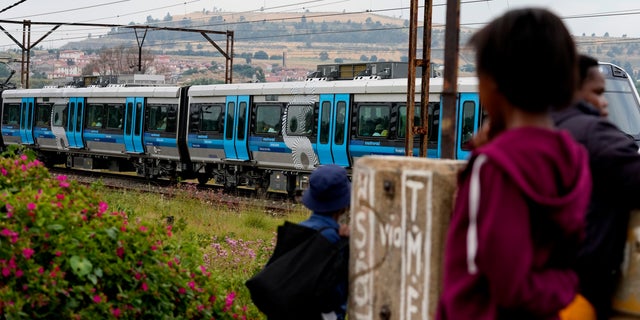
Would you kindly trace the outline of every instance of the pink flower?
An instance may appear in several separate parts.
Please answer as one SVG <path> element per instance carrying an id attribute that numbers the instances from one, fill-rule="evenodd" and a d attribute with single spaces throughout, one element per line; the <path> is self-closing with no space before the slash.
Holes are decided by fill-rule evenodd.
<path id="1" fill-rule="evenodd" d="M 45 273 L 44 272 L 44 268 L 42 267 L 41 267 L 38 269 L 38 273 L 41 274 Z"/>
<path id="2" fill-rule="evenodd" d="M 59 186 L 62 188 L 67 188 L 71 185 L 67 182 L 60 182 Z"/>
<path id="3" fill-rule="evenodd" d="M 57 194 L 56 197 L 58 200 L 64 200 L 65 196 L 64 194 Z"/>
<path id="4" fill-rule="evenodd" d="M 5 168 L 1 168 L 0 171 L 4 177 L 5 176 L 6 176 L 8 172 L 7 171 Z"/>
<path id="5" fill-rule="evenodd" d="M 230 310 L 236 295 L 235 292 L 230 292 L 227 296 L 225 300 L 225 306 L 223 309 L 223 311 L 227 312 L 226 311 Z"/>
<path id="6" fill-rule="evenodd" d="M 111 312 L 114 317 L 118 318 L 121 314 L 121 312 L 119 308 L 115 308 L 111 309 Z"/>
<path id="7" fill-rule="evenodd" d="M 153 251 L 157 250 L 157 246 L 156 245 L 152 245 L 151 248 L 152 252 Z"/>
<path id="8" fill-rule="evenodd" d="M 62 253 L 61 251 L 57 251 L 56 250 L 55 255 L 59 257 L 60 255 L 61 257 Z"/>
<path id="9" fill-rule="evenodd" d="M 100 303 L 102 300 L 100 296 L 99 295 L 95 295 L 93 298 L 93 301 L 96 303 Z"/>
<path id="10" fill-rule="evenodd" d="M 124 252 L 124 248 L 122 247 L 118 247 L 116 251 L 116 255 L 120 258 L 123 259 Z"/>
<path id="11" fill-rule="evenodd" d="M 142 224 L 139 228 L 139 229 L 141 232 L 145 232 L 147 231 L 147 227 L 143 225 Z"/>
<path id="12" fill-rule="evenodd" d="M 4 277 L 8 277 L 10 274 L 10 269 L 6 267 L 2 269 L 2 274 Z"/>
<path id="13" fill-rule="evenodd" d="M 134 276 L 134 277 L 136 280 L 140 280 L 142 278 L 142 274 L 140 273 L 136 273 Z"/>
<path id="14" fill-rule="evenodd" d="M 100 214 L 104 213 L 108 208 L 108 204 L 104 202 L 100 202 L 98 208 Z"/>
<path id="15" fill-rule="evenodd" d="M 200 311 L 204 310 L 204 305 L 198 305 L 197 308 L 198 311 Z"/>
<path id="16" fill-rule="evenodd" d="M 189 281 L 191 282 L 188 282 L 188 285 L 192 290 L 195 289 L 195 283 L 193 281 Z"/>
<path id="17" fill-rule="evenodd" d="M 179 287 L 178 293 L 180 294 L 184 294 L 186 293 L 186 289 L 181 287 L 180 289 Z"/>
<path id="18" fill-rule="evenodd" d="M 31 259 L 29 258 L 34 254 L 34 250 L 30 248 L 24 248 L 22 252 L 23 256 L 27 259 Z"/>
<path id="19" fill-rule="evenodd" d="M 141 286 L 141 287 L 143 291 L 147 291 L 148 289 L 148 284 L 147 286 L 146 282 L 143 282 Z"/>
<path id="20" fill-rule="evenodd" d="M 19 270 L 16 270 L 15 274 L 16 278 L 20 278 L 24 274 L 22 270 L 18 269 Z"/>

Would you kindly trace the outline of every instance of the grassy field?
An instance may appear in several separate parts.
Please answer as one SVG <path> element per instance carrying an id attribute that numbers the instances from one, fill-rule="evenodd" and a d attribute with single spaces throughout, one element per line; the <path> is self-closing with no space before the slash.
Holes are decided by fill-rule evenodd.
<path id="1" fill-rule="evenodd" d="M 282 224 L 286 220 L 296 222 L 306 219 L 311 213 L 302 206 L 296 206 L 293 211 L 285 216 L 269 214 L 262 209 L 251 206 L 246 208 L 229 205 L 220 201 L 221 194 L 213 192 L 203 192 L 185 187 L 168 196 L 149 193 L 137 193 L 129 191 L 116 191 L 105 188 L 99 189 L 110 210 L 127 212 L 130 220 L 137 220 L 160 224 L 172 223 L 174 236 L 179 240 L 197 243 L 202 252 L 204 266 L 218 277 L 218 283 L 223 288 L 237 293 L 237 298 L 245 304 L 260 319 L 260 314 L 252 304 L 248 293 L 243 283 L 263 266 L 271 254 L 274 246 L 277 226 Z"/>

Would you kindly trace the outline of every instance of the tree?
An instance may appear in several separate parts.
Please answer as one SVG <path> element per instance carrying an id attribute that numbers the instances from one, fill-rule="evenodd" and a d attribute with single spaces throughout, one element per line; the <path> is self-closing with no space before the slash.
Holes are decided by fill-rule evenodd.
<path id="1" fill-rule="evenodd" d="M 377 55 L 372 55 L 369 60 L 371 62 L 377 62 L 378 60 L 378 59 Z"/>
<path id="2" fill-rule="evenodd" d="M 255 59 L 264 60 L 268 60 L 269 56 L 265 51 L 264 51 L 261 50 L 255 53 L 254 52 L 253 58 Z"/>
<path id="3" fill-rule="evenodd" d="M 325 61 L 329 59 L 329 55 L 326 51 L 322 51 L 319 55 L 319 57 L 321 61 Z"/>
<path id="4" fill-rule="evenodd" d="M 134 72 L 146 73 L 152 65 L 154 60 L 154 57 L 148 49 L 142 49 L 141 64 L 139 67 L 138 48 L 132 47 L 126 49 L 123 45 L 113 48 L 103 48 L 98 54 L 98 58 L 91 62 L 95 63 L 95 69 L 101 75 L 111 75 L 130 74 Z"/>
<path id="5" fill-rule="evenodd" d="M 360 60 L 361 61 L 369 61 L 369 58 L 365 55 L 361 55 Z"/>

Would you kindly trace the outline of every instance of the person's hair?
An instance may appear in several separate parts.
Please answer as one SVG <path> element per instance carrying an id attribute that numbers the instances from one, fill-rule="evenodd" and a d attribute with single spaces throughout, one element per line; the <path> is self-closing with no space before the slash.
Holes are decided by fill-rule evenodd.
<path id="1" fill-rule="evenodd" d="M 579 87 L 583 87 L 582 86 L 588 77 L 589 69 L 593 67 L 598 67 L 598 61 L 595 59 L 589 56 L 582 54 L 580 55 L 579 56 L 578 64 L 579 76 Z"/>
<path id="2" fill-rule="evenodd" d="M 470 43 L 476 50 L 477 67 L 478 73 L 488 76 L 494 80 L 499 90 L 512 105 L 525 111 L 535 113 L 545 112 L 552 108 L 561 108 L 569 105 L 577 86 L 577 54 L 574 42 L 566 27 L 556 15 L 545 9 L 537 8 L 524 8 L 510 11 L 496 19 L 472 36 Z"/>

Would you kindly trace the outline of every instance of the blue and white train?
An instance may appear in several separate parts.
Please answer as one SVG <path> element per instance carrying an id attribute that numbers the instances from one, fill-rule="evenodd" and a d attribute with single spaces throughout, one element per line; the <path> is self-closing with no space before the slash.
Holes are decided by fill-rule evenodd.
<path id="1" fill-rule="evenodd" d="M 359 157 L 370 155 L 404 155 L 407 114 L 406 101 L 407 79 L 375 80 L 315 81 L 206 85 L 186 87 L 113 87 L 25 89 L 5 90 L 2 94 L 2 146 L 20 144 L 33 148 L 46 164 L 116 171 L 132 171 L 149 178 L 197 179 L 202 183 L 212 182 L 230 188 L 239 188 L 293 194 L 306 188 L 309 173 L 318 165 L 335 164 L 350 168 Z M 607 97 L 610 102 L 610 118 L 623 130 L 640 142 L 640 101 L 631 80 L 623 70 L 611 64 L 601 64 L 607 79 Z M 477 91 L 477 78 L 459 78 L 456 108 L 456 158 L 465 159 L 470 151 L 466 143 L 481 124 L 483 114 Z M 440 157 L 440 136 L 442 79 L 433 77 L 430 81 L 428 112 L 428 158 Z M 408 118 L 420 125 L 420 110 L 417 106 L 415 116 Z M 418 79 L 415 99 L 419 105 L 421 83 Z M 418 139 L 416 137 L 414 154 L 418 154 Z"/>

